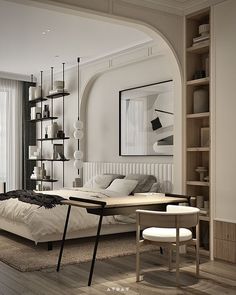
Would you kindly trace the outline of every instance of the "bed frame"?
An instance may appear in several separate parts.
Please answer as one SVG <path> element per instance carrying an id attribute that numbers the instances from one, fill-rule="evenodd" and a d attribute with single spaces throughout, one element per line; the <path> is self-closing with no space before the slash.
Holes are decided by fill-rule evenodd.
<path id="1" fill-rule="evenodd" d="M 173 164 L 165 163 L 167 164 L 149 163 L 120 163 L 116 162 L 111 163 L 95 162 L 85 162 L 83 168 L 83 183 L 90 179 L 94 176 L 105 173 L 120 174 L 126 175 L 129 174 L 150 174 L 155 175 L 158 181 L 162 184 L 162 188 L 163 192 L 172 192 L 173 184 Z M 0 216 L 0 227 L 1 229 L 12 233 L 33 241 L 35 244 L 44 242 L 48 242 L 48 250 L 52 250 L 52 242 L 57 241 L 62 239 L 62 235 L 50 235 L 44 236 L 40 241 L 35 241 L 26 225 L 21 223 L 8 220 Z M 117 224 L 115 225 L 104 225 L 102 228 L 101 235 L 129 232 L 135 231 L 135 224 Z M 96 235 L 96 228 L 89 228 L 91 229 L 81 230 L 70 233 L 68 232 L 66 239 L 71 239 L 87 237 Z"/>

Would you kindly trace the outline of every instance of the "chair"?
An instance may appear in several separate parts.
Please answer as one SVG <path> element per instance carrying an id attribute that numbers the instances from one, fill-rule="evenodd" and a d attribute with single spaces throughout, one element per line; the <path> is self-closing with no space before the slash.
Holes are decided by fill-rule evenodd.
<path id="1" fill-rule="evenodd" d="M 0 193 L 5 193 L 6 191 L 6 183 L 5 182 L 1 182 L 0 180 Z"/>
<path id="2" fill-rule="evenodd" d="M 198 278 L 199 272 L 199 214 L 200 210 L 197 208 L 185 206 L 171 205 L 167 205 L 167 211 L 136 210 L 136 278 L 136 282 L 140 281 L 140 245 L 147 243 L 153 243 L 161 247 L 169 249 L 169 270 L 171 270 L 172 254 L 172 250 L 176 248 L 176 283 L 179 284 L 179 248 L 181 245 L 192 244 L 196 246 L 196 275 Z M 192 238 L 192 232 L 188 229 L 196 226 L 196 238 Z M 141 226 L 145 228 L 142 234 L 143 239 L 140 239 L 140 234 Z M 153 227 L 147 227 L 149 226 L 155 226 Z"/>

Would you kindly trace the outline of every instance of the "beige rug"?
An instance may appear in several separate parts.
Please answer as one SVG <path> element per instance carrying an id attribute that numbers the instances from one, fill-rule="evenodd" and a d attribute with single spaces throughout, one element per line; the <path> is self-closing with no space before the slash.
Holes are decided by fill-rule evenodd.
<path id="1" fill-rule="evenodd" d="M 34 243 L 15 235 L 0 231 L 0 260 L 14 268 L 23 272 L 39 270 L 52 267 L 56 268 L 60 246 L 59 242 L 53 244 L 53 250 L 48 252 L 46 243 L 35 246 Z M 135 234 L 121 234 L 119 235 L 115 235 L 102 237 L 99 244 L 97 255 L 97 259 L 103 259 L 134 254 L 136 252 L 135 245 Z M 94 238 L 88 238 L 84 239 L 81 239 L 66 241 L 61 265 L 77 264 L 83 262 L 90 261 L 92 257 L 94 242 Z M 146 245 L 142 247 L 142 251 L 149 251 L 159 249 L 153 245 Z"/>

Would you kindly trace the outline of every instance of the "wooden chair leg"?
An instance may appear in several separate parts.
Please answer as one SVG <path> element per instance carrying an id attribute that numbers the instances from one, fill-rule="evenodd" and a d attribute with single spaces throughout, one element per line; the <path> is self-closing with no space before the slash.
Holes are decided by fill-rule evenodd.
<path id="1" fill-rule="evenodd" d="M 173 248 L 169 247 L 169 251 L 168 264 L 168 268 L 170 272 L 172 268 L 172 249 Z"/>
<path id="2" fill-rule="evenodd" d="M 139 246 L 140 248 L 139 242 L 137 242 L 136 247 L 136 282 L 139 282 L 140 280 L 140 255 Z"/>
<path id="3" fill-rule="evenodd" d="M 197 225 L 196 228 L 196 276 L 199 277 L 199 225 Z"/>

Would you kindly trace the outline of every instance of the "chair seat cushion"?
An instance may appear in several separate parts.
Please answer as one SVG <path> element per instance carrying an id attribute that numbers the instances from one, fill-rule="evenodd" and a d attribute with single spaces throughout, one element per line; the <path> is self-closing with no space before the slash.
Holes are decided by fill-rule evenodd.
<path id="1" fill-rule="evenodd" d="M 176 229 L 174 228 L 162 228 L 152 227 L 150 228 L 146 228 L 143 232 L 142 234 L 144 239 L 152 241 L 161 242 L 176 242 Z M 188 229 L 184 228 L 180 228 L 179 233 L 179 238 L 180 242 L 182 242 L 190 240 L 192 237 L 192 232 Z"/>

